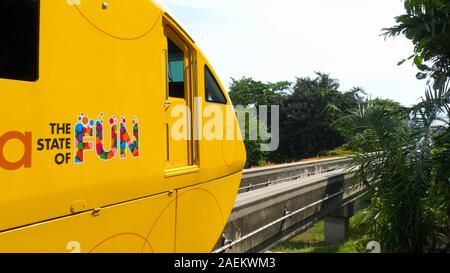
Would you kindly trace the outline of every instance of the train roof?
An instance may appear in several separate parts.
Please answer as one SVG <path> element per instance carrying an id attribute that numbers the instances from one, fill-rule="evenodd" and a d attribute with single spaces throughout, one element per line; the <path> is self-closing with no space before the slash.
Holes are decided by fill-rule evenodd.
<path id="1" fill-rule="evenodd" d="M 190 40 L 195 44 L 195 40 L 190 36 L 185 27 L 172 11 L 160 0 L 149 0 L 151 1 L 157 6 L 168 16 L 172 19 Z"/>

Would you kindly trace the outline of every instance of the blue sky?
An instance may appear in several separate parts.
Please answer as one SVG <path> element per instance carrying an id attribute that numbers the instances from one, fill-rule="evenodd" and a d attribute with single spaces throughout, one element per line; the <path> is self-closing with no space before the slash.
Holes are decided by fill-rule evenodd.
<path id="1" fill-rule="evenodd" d="M 425 82 L 416 80 L 415 75 L 418 71 L 408 63 L 397 67 L 398 62 L 412 54 L 412 44 L 404 38 L 400 38 L 385 40 L 380 36 L 382 28 L 392 26 L 395 22 L 393 17 L 403 13 L 403 2 L 398 0 L 221 0 L 162 0 L 197 43 L 210 61 L 227 89 L 232 77 L 237 79 L 247 75 L 261 81 L 294 81 L 296 77 L 314 76 L 314 71 L 325 72 L 340 80 L 342 92 L 359 85 L 374 97 L 390 98 L 406 105 L 415 103 L 425 91 Z"/>

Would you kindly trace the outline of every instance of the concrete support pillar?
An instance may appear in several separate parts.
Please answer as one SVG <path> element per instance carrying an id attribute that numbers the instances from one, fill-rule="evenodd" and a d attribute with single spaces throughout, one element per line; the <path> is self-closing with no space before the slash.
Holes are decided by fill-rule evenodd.
<path id="1" fill-rule="evenodd" d="M 349 218 L 347 217 L 340 217 L 328 216 L 324 218 L 324 231 L 325 243 L 330 244 L 338 243 L 347 241 L 349 237 Z"/>
<path id="2" fill-rule="evenodd" d="M 331 244 L 343 242 L 347 241 L 349 237 L 349 220 L 354 214 L 354 203 L 350 203 L 344 207 L 337 210 L 331 213 L 324 218 L 324 231 L 325 243 Z"/>

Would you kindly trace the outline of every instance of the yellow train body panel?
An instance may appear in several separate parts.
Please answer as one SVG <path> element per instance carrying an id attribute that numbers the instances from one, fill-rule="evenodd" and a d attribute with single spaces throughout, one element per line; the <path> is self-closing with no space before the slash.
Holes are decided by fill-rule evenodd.
<path id="1" fill-rule="evenodd" d="M 164 8 L 150 0 L 108 0 L 106 7 L 99 1 L 81 0 L 34 1 L 38 13 L 38 65 L 35 79 L 15 79 L 9 73 L 6 78 L 1 75 L 8 67 L 2 67 L 2 44 L 8 50 L 8 44 L 0 41 L 0 89 L 2 96 L 0 139 L 0 252 L 209 252 L 214 247 L 231 212 L 238 188 L 245 159 L 245 150 L 228 95 L 222 91 L 222 96 L 210 93 L 214 87 L 224 90 L 206 59 L 190 37 L 168 14 Z M 222 131 L 214 129 L 216 138 L 194 137 L 215 119 L 225 126 Z M 188 127 L 187 139 L 174 139 L 172 132 L 180 122 Z M 224 115 L 212 115 L 210 109 L 220 109 Z M 173 114 L 180 105 L 188 110 Z"/>

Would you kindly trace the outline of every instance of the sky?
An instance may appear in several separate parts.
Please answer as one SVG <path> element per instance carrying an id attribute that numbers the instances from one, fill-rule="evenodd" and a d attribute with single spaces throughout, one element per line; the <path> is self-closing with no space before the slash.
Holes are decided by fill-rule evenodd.
<path id="1" fill-rule="evenodd" d="M 297 77 L 315 77 L 314 71 L 326 73 L 339 80 L 342 92 L 357 86 L 362 87 L 373 97 L 389 98 L 407 105 L 414 104 L 424 94 L 426 83 L 415 78 L 417 69 L 409 63 L 397 67 L 399 61 L 413 54 L 413 47 L 410 41 L 402 37 L 386 40 L 380 36 L 382 28 L 393 26 L 395 22 L 394 17 L 404 13 L 402 0 L 235 0 L 162 0 L 204 53 L 219 76 L 224 86 L 228 88 L 232 78 L 239 79 L 245 76 L 262 82 L 290 81 L 294 82 Z"/>

